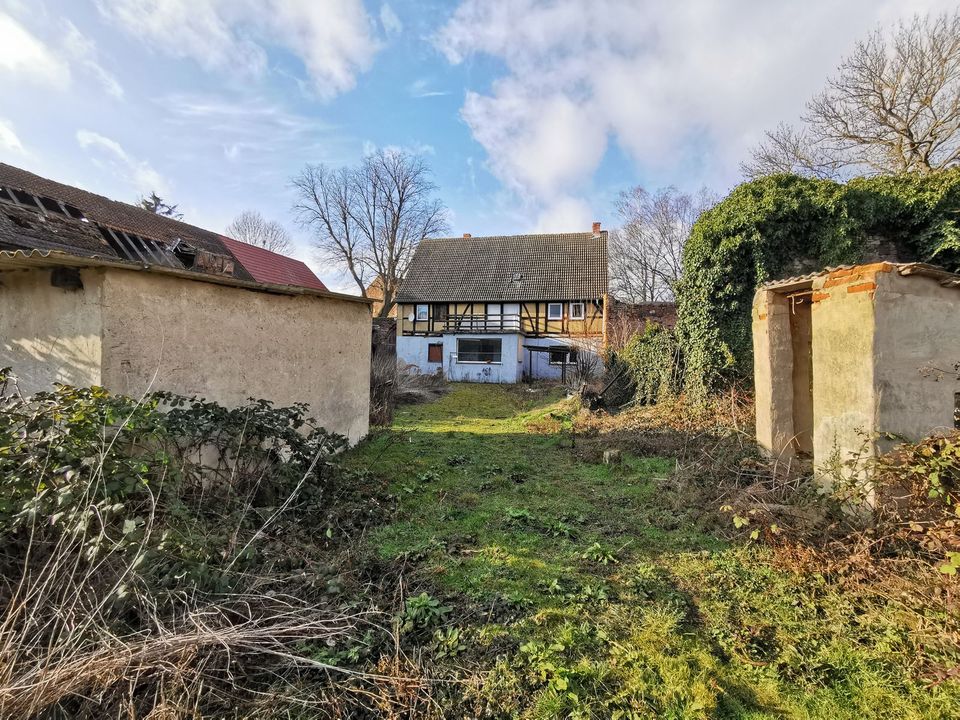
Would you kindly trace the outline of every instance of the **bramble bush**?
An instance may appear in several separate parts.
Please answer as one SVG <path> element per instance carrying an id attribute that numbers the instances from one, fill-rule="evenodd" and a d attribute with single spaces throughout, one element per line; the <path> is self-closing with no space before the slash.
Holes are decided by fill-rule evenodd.
<path id="1" fill-rule="evenodd" d="M 198 399 L 157 392 L 139 400 L 111 394 L 103 388 L 56 385 L 53 390 L 23 397 L 10 370 L 0 370 L 0 566 L 5 582 L 0 590 L 0 716 L 100 717 L 104 714 L 144 716 L 168 702 L 195 702 L 188 694 L 216 686 L 229 693 L 240 662 L 248 671 L 260 666 L 250 657 L 267 655 L 274 679 L 280 663 L 289 663 L 291 644 L 343 635 L 352 621 L 312 598 L 291 596 L 283 569 L 290 560 L 290 544 L 304 536 L 295 529 L 324 527 L 329 456 L 346 446 L 346 439 L 315 425 L 304 404 L 280 409 L 261 399 L 233 409 Z M 166 676 L 187 696 L 162 699 Z"/>

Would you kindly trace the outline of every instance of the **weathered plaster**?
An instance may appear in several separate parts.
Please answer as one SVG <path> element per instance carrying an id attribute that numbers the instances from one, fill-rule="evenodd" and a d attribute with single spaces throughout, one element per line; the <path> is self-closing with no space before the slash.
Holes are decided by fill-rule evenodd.
<path id="1" fill-rule="evenodd" d="M 935 278 L 890 274 L 878 275 L 876 292 L 875 379 L 879 410 L 878 431 L 916 440 L 935 432 L 954 428 L 955 394 L 960 392 L 960 383 L 953 368 L 960 360 L 960 289 L 943 287 Z"/>
<path id="2" fill-rule="evenodd" d="M 51 270 L 0 272 L 0 367 L 12 367 L 19 378 L 21 390 L 26 394 L 52 389 L 53 382 L 84 386 L 101 384 L 100 364 L 102 319 L 100 305 L 102 272 L 92 269 L 80 271 L 83 289 L 67 290 L 51 286 Z"/>
<path id="3" fill-rule="evenodd" d="M 144 273 L 107 271 L 103 288 L 103 383 L 113 391 L 135 396 L 160 388 L 186 395 L 197 394 L 229 406 L 243 404 L 249 397 L 269 399 L 280 407 L 306 401 L 312 414 L 327 428 L 357 441 L 368 432 L 371 319 L 367 305 L 326 298 L 272 294 Z"/>

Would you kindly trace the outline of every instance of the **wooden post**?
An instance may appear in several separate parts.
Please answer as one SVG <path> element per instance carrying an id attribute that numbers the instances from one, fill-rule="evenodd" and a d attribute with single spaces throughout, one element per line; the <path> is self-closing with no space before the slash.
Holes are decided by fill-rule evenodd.
<path id="1" fill-rule="evenodd" d="M 603 305 L 602 312 L 602 345 L 605 350 L 608 346 L 608 317 L 609 295 L 608 293 L 604 293 L 602 300 Z"/>

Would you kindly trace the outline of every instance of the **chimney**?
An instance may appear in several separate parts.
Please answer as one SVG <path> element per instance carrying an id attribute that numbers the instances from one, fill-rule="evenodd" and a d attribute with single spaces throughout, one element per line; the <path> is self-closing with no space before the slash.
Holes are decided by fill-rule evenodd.
<path id="1" fill-rule="evenodd" d="M 473 236 L 469 233 L 464 233 L 463 236 L 463 238 L 470 238 Z"/>
<path id="2" fill-rule="evenodd" d="M 593 235 L 595 236 L 599 236 L 601 232 L 601 222 L 593 222 L 592 229 Z"/>

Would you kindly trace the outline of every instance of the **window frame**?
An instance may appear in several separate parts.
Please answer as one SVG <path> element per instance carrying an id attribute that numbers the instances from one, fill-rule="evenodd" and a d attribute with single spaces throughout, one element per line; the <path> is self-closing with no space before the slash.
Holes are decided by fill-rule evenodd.
<path id="1" fill-rule="evenodd" d="M 416 304 L 414 314 L 414 322 L 422 322 L 429 321 L 429 304 Z M 420 317 L 421 308 L 424 310 L 424 316 Z"/>
<path id="2" fill-rule="evenodd" d="M 569 303 L 569 320 L 586 320 L 586 303 L 582 301 L 573 301 Z M 580 310 L 579 314 L 574 313 L 574 306 L 579 306 Z"/>
<path id="3" fill-rule="evenodd" d="M 457 364 L 472 364 L 495 365 L 502 365 L 503 342 L 502 338 L 457 338 Z M 465 354 L 460 347 L 464 342 L 477 343 L 496 343 L 499 349 L 494 353 L 500 359 L 494 360 L 483 360 L 479 359 L 473 360 L 465 360 L 461 358 Z M 482 350 L 477 349 L 474 353 L 477 356 L 483 354 Z"/>
<path id="4" fill-rule="evenodd" d="M 578 356 L 578 349 L 570 346 L 552 346 L 548 355 L 549 359 L 548 363 L 552 366 L 561 367 L 564 365 L 563 360 L 555 361 L 553 358 L 554 352 L 558 352 L 566 351 L 568 355 L 566 363 L 568 367 L 576 364 Z"/>
<path id="5" fill-rule="evenodd" d="M 560 302 L 552 302 L 547 304 L 547 321 L 562 321 L 564 314 L 564 303 Z M 555 317 L 551 315 L 551 309 L 555 307 L 559 308 L 559 316 Z"/>

